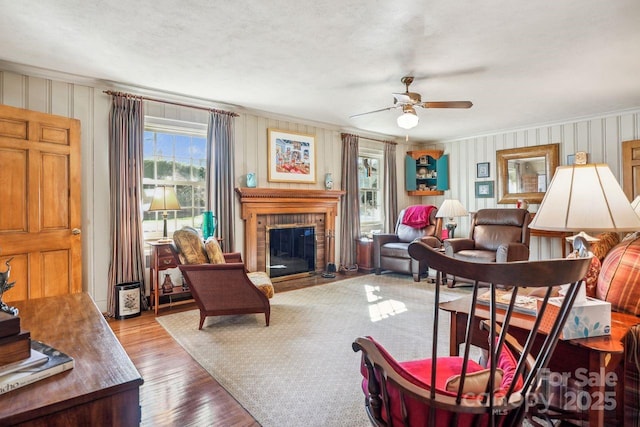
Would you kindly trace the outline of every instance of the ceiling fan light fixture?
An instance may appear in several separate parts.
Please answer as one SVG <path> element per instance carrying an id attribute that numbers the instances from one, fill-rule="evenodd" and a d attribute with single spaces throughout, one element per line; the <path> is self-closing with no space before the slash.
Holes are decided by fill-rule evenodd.
<path id="1" fill-rule="evenodd" d="M 410 106 L 403 106 L 403 114 L 397 118 L 397 122 L 398 126 L 404 129 L 411 129 L 417 126 L 419 119 L 416 113 L 414 108 Z"/>

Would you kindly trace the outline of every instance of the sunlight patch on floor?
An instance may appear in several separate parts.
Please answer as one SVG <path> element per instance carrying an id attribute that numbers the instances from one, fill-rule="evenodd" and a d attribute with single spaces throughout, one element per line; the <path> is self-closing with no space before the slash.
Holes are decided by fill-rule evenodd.
<path id="1" fill-rule="evenodd" d="M 398 314 L 408 311 L 406 306 L 403 302 L 391 299 L 384 299 L 376 293 L 380 291 L 380 286 L 365 285 L 364 287 L 366 292 L 367 300 L 370 303 L 369 308 L 370 321 L 377 322 Z"/>

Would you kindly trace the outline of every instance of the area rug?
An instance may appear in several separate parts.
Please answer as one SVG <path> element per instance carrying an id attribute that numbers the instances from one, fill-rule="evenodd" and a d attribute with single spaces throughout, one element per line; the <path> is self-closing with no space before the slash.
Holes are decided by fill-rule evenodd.
<path id="1" fill-rule="evenodd" d="M 359 369 L 360 353 L 354 353 L 350 346 L 356 337 L 370 335 L 380 342 L 399 360 L 429 357 L 431 346 L 434 285 L 423 281 L 415 284 L 410 276 L 387 274 L 361 276 L 327 284 L 276 294 L 271 301 L 270 327 L 265 327 L 263 315 L 220 316 L 207 318 L 202 331 L 198 330 L 199 315 L 197 310 L 162 316 L 156 319 L 190 355 L 214 377 L 262 426 L 368 426 L 369 422 L 365 412 Z M 449 315 L 442 315 L 440 334 L 442 355 L 448 351 Z M 441 300 L 446 301 L 467 295 L 470 288 L 441 288 Z"/>

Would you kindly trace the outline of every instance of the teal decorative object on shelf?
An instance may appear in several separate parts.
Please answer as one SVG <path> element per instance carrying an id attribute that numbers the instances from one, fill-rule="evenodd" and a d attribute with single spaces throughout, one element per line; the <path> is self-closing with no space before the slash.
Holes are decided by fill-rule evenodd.
<path id="1" fill-rule="evenodd" d="M 327 190 L 331 190 L 333 187 L 333 183 L 332 174 L 330 173 L 326 173 L 325 176 L 325 189 Z"/>
<path id="2" fill-rule="evenodd" d="M 212 211 L 203 211 L 202 233 L 205 240 L 215 234 L 217 223 L 216 219 Z"/>
<path id="3" fill-rule="evenodd" d="M 248 173 L 246 176 L 246 183 L 247 187 L 251 188 L 255 188 L 257 186 L 257 182 L 255 173 Z"/>

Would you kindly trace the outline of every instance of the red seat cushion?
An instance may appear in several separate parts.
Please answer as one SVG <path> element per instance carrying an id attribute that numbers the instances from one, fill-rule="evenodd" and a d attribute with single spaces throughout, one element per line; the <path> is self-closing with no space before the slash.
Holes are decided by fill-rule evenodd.
<path id="1" fill-rule="evenodd" d="M 436 380 L 436 389 L 444 393 L 454 396 L 457 394 L 446 391 L 446 384 L 448 379 L 453 376 L 458 375 L 462 372 L 462 368 L 463 358 L 459 357 L 443 357 L 437 359 Z M 405 369 L 408 374 L 416 378 L 425 384 L 430 384 L 431 378 L 431 370 L 432 366 L 431 359 L 418 360 L 398 363 L 400 366 Z M 485 369 L 480 364 L 470 359 L 466 372 L 471 373 Z"/>
<path id="2" fill-rule="evenodd" d="M 389 364 L 402 378 L 415 385 L 426 390 L 430 390 L 432 359 L 424 359 L 402 362 L 397 361 L 377 342 L 373 338 L 369 337 Z M 436 374 L 436 390 L 440 393 L 451 396 L 456 396 L 456 393 L 446 391 L 446 383 L 449 378 L 462 372 L 463 357 L 443 357 L 437 359 Z M 503 379 L 498 393 L 506 392 L 513 379 L 517 363 L 515 358 L 505 345 L 496 366 L 504 371 Z M 428 409 L 425 404 L 409 398 L 406 403 L 411 425 L 428 426 Z M 393 425 L 402 425 L 402 410 L 399 400 L 399 389 L 393 384 L 387 384 L 391 405 L 391 412 L 394 420 Z M 437 410 L 436 426 L 448 426 L 452 420 L 452 414 L 443 410 Z M 485 368 L 471 359 L 467 367 L 467 373 L 477 372 Z M 361 371 L 364 378 L 362 384 L 364 395 L 368 395 L 367 386 L 367 370 L 363 363 L 361 367 Z M 523 384 L 523 379 L 519 377 L 515 390 L 519 390 Z M 467 415 L 461 415 L 457 420 L 462 424 Z M 388 421 L 388 415 L 384 409 L 382 417 Z M 472 395 L 467 398 L 474 398 Z"/>

